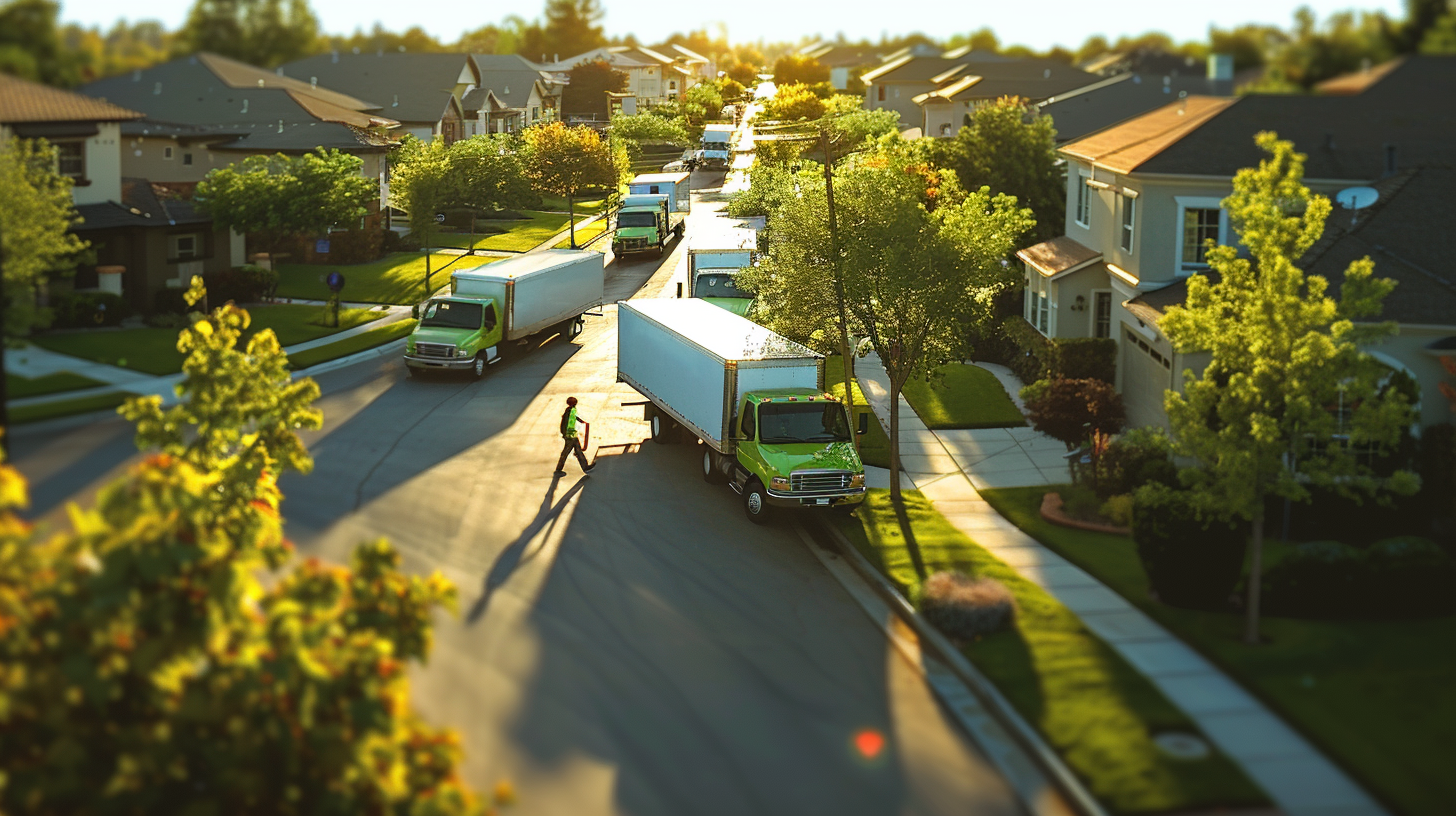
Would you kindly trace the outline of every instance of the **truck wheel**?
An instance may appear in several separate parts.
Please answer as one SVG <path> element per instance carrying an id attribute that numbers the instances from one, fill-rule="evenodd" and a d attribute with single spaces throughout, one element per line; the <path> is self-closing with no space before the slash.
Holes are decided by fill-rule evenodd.
<path id="1" fill-rule="evenodd" d="M 743 494 L 745 514 L 751 521 L 757 524 L 767 523 L 770 509 L 766 491 L 761 482 L 756 478 L 751 478 L 745 487 Z"/>
<path id="2" fill-rule="evenodd" d="M 481 379 L 486 371 L 487 363 L 485 352 L 481 352 L 475 356 L 471 373 L 474 379 Z"/>
<path id="3" fill-rule="evenodd" d="M 675 234 L 677 239 L 681 240 L 683 237 L 685 229 L 685 223 L 681 222 L 675 227 Z"/>
<path id="4" fill-rule="evenodd" d="M 659 413 L 654 413 L 650 420 L 651 434 L 652 441 L 659 444 L 669 444 L 676 441 L 676 429 L 672 420 Z"/>
<path id="5" fill-rule="evenodd" d="M 579 337 L 584 329 L 584 320 L 579 316 L 570 320 L 564 337 L 569 341 L 574 340 Z"/>
<path id="6" fill-rule="evenodd" d="M 708 484 L 721 484 L 727 481 L 727 476 L 718 468 L 719 456 L 711 447 L 704 445 L 702 463 L 703 477 Z"/>

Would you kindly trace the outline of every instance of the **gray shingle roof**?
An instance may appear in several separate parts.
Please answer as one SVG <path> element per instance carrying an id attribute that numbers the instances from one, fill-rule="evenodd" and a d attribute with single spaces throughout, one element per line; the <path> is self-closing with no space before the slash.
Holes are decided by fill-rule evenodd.
<path id="1" fill-rule="evenodd" d="M 548 76 L 532 63 L 517 55 L 478 55 L 472 55 L 480 76 L 479 88 L 467 95 L 464 104 L 466 110 L 478 110 L 480 102 L 484 98 L 483 89 L 489 89 L 505 106 L 513 108 L 524 108 L 527 104 L 534 82 L 547 80 Z"/>
<path id="2" fill-rule="evenodd" d="M 1180 93 L 1220 96 L 1232 94 L 1232 82 L 1185 75 L 1121 74 L 1095 84 L 1050 97 L 1038 106 L 1041 113 L 1052 117 L 1057 133 L 1058 143 L 1074 140 L 1150 111 L 1179 98 Z"/>
<path id="3" fill-rule="evenodd" d="M 380 113 L 403 122 L 426 123 L 438 122 L 446 112 L 463 69 L 472 65 L 470 55 L 443 53 L 401 53 L 351 54 L 339 53 L 321 55 L 285 64 L 282 68 L 283 74 L 308 82 L 314 80 L 320 85 L 367 98 L 381 105 Z"/>

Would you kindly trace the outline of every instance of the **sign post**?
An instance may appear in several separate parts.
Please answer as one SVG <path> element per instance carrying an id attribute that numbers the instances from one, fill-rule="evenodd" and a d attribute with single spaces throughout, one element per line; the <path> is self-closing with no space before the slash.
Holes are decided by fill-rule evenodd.
<path id="1" fill-rule="evenodd" d="M 335 269 L 326 277 L 326 283 L 331 293 L 330 303 L 332 312 L 333 325 L 336 329 L 339 325 L 338 315 L 339 309 L 340 295 L 345 283 L 345 277 Z"/>

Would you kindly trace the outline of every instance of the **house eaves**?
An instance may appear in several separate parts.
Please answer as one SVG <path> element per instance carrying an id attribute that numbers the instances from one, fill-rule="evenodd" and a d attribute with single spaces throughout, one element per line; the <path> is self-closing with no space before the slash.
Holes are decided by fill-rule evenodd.
<path id="1" fill-rule="evenodd" d="M 867 83 L 873 82 L 883 76 L 909 63 L 914 57 L 907 54 L 868 71 L 861 75 L 861 80 Z"/>
<path id="2" fill-rule="evenodd" d="M 1199 128 L 1235 103 L 1236 99 L 1197 96 L 1189 97 L 1065 145 L 1059 151 L 1064 155 L 1116 173 L 1125 174 L 1130 173 Z"/>

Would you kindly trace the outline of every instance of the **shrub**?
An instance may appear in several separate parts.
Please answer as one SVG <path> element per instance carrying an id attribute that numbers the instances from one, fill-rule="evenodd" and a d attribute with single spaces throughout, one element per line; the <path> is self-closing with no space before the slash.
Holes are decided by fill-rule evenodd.
<path id="1" fill-rule="evenodd" d="M 1337 540 L 1356 546 L 1367 546 L 1382 539 L 1398 535 L 1420 535 L 1428 532 L 1428 519 L 1420 510 L 1421 502 L 1419 496 L 1385 496 L 1379 501 L 1347 495 L 1334 488 L 1311 485 L 1309 498 L 1303 502 L 1291 502 L 1288 507 L 1288 534 L 1284 535 L 1285 501 L 1277 497 L 1271 497 L 1266 504 L 1265 514 L 1271 534 L 1294 541 Z"/>
<path id="2" fill-rule="evenodd" d="M 1015 603 L 1011 592 L 1001 582 L 991 579 L 976 579 L 958 572 L 942 571 L 930 576 L 924 584 L 921 600 L 921 613 L 928 622 L 950 637 L 967 641 L 998 631 L 1011 623 L 1015 614 Z"/>
<path id="3" fill-rule="evenodd" d="M 1242 573 L 1245 545 L 1244 537 L 1233 525 L 1199 518 L 1189 492 L 1174 490 L 1163 484 L 1149 484 L 1134 494 L 1131 512 L 1132 536 L 1152 590 L 1162 602 L 1174 606 L 1196 608 L 1217 608 L 1222 606 L 1233 592 Z"/>
<path id="4" fill-rule="evenodd" d="M 1051 359 L 1048 366 L 1052 376 L 1069 379 L 1095 379 L 1110 384 L 1115 383 L 1116 342 L 1109 338 L 1059 338 L 1051 344 Z"/>
<path id="5" fill-rule="evenodd" d="M 1154 483 L 1177 486 L 1177 468 L 1172 459 L 1172 442 L 1161 428 L 1134 428 L 1121 435 L 1095 458 L 1093 473 L 1093 485 L 1098 495 L 1104 498 L 1131 493 L 1145 484 Z"/>
<path id="6" fill-rule="evenodd" d="M 52 295 L 49 304 L 53 312 L 52 328 L 87 328 L 101 326 L 115 326 L 132 313 L 128 303 L 120 296 L 107 292 L 65 292 Z"/>
<path id="7" fill-rule="evenodd" d="M 168 314 L 183 315 L 190 310 L 200 310 L 200 303 L 195 307 L 189 306 L 185 299 L 186 288 L 163 287 L 155 292 L 153 299 L 153 314 Z"/>
<path id="8" fill-rule="evenodd" d="M 170 312 L 158 312 L 148 317 L 146 321 L 149 326 L 160 328 L 179 329 L 190 324 L 187 318 L 182 314 Z"/>
<path id="9" fill-rule="evenodd" d="M 1116 526 L 1125 527 L 1131 527 L 1134 499 L 1131 493 L 1110 496 L 1103 505 L 1100 512 L 1101 516 Z"/>
<path id="10" fill-rule="evenodd" d="M 1006 319 L 1002 324 L 1004 335 L 1014 350 L 1007 364 L 1023 383 L 1031 383 L 1050 377 L 1050 367 L 1048 363 L 1053 351 L 1050 341 L 1023 318 L 1018 315 Z"/>
<path id="11" fill-rule="evenodd" d="M 1065 443 L 1070 450 L 1087 440 L 1093 431 L 1111 435 L 1120 432 L 1125 422 L 1125 414 L 1121 397 L 1111 385 L 1100 380 L 1084 379 L 1055 379 L 1023 390 L 1022 396 L 1026 403 L 1028 418 L 1035 429 Z"/>
<path id="12" fill-rule="evenodd" d="M 1272 614 L 1309 618 L 1394 617 L 1446 614 L 1456 610 L 1456 568 L 1447 552 L 1429 539 L 1405 536 L 1384 539 L 1365 551 L 1336 541 L 1316 541 L 1297 544 L 1266 572 L 1261 587 L 1262 605 Z"/>
<path id="13" fill-rule="evenodd" d="M 1425 429 L 1419 443 L 1418 454 L 1418 467 L 1422 482 L 1420 497 L 1421 503 L 1432 518 L 1449 522 L 1456 514 L 1456 427 L 1449 422 L 1430 426 Z"/>
<path id="14" fill-rule="evenodd" d="M 207 289 L 209 305 L 220 305 L 229 301 L 241 304 L 259 301 L 272 295 L 277 286 L 279 278 L 277 272 L 255 265 L 249 264 L 204 276 Z"/>

